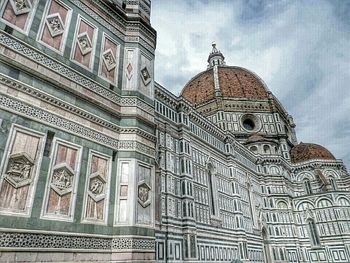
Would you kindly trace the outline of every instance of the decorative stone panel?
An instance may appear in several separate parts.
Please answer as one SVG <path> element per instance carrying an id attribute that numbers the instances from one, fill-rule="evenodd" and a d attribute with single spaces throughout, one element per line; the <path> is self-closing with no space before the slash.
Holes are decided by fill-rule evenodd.
<path id="1" fill-rule="evenodd" d="M 85 67 L 91 70 L 93 63 L 94 55 L 94 51 L 97 33 L 97 28 L 79 15 L 77 23 L 74 42 L 71 56 L 72 60 Z"/>
<path id="2" fill-rule="evenodd" d="M 27 13 L 29 13 L 32 7 L 32 5 L 30 1 L 28 0 L 10 0 L 10 3 L 14 12 L 16 16 Z"/>
<path id="3" fill-rule="evenodd" d="M 126 224 L 132 222 L 132 216 L 127 216 L 132 214 L 128 208 L 130 204 L 129 205 L 130 196 L 129 191 L 130 193 L 130 179 L 132 167 L 132 162 L 129 160 L 119 160 L 118 165 L 117 187 L 116 210 L 116 219 L 115 224 Z"/>
<path id="4" fill-rule="evenodd" d="M 104 33 L 103 36 L 102 40 L 101 53 L 100 64 L 99 75 L 103 78 L 109 81 L 114 84 L 116 84 L 118 79 L 118 69 L 119 61 L 120 45 L 116 42 L 110 37 Z"/>
<path id="5" fill-rule="evenodd" d="M 153 178 L 151 168 L 143 165 L 139 163 L 137 170 L 137 199 L 136 222 L 138 224 L 151 225 L 153 222 L 153 209 L 154 205 L 152 203 L 153 194 L 152 191 L 153 186 L 152 182 Z"/>
<path id="6" fill-rule="evenodd" d="M 150 193 L 151 187 L 146 182 L 142 181 L 138 183 L 138 201 L 140 205 L 144 208 L 151 204 L 151 200 L 150 200 L 151 198 Z"/>
<path id="7" fill-rule="evenodd" d="M 7 180 L 13 187 L 17 188 L 30 184 L 32 178 L 31 177 L 31 171 L 33 167 L 34 163 L 34 160 L 24 152 L 20 152 L 22 153 L 17 153 L 10 155 L 8 163 L 8 167 L 6 172 L 5 175 L 5 180 Z"/>
<path id="8" fill-rule="evenodd" d="M 142 53 L 141 52 L 140 61 L 141 64 L 140 69 L 140 79 L 141 77 L 140 86 L 140 91 L 144 94 L 149 97 L 153 97 L 154 93 L 153 88 L 153 62 L 152 58 L 149 57 Z"/>
<path id="9" fill-rule="evenodd" d="M 2 178 L 0 182 L 0 213 L 4 213 L 29 215 L 32 206 L 36 182 L 39 170 L 38 167 L 40 163 L 43 149 L 43 139 L 44 135 L 31 130 L 28 130 L 19 126 L 14 126 L 11 131 L 9 136 L 7 149 L 5 152 L 3 166 L 1 169 Z"/>
<path id="10" fill-rule="evenodd" d="M 77 40 L 78 46 L 83 56 L 84 56 L 91 52 L 92 50 L 92 43 L 89 36 L 87 32 L 83 32 L 77 36 Z"/>
<path id="11" fill-rule="evenodd" d="M 90 221 L 95 222 L 106 223 L 107 217 L 107 212 L 109 196 L 109 190 L 110 170 L 111 158 L 102 154 L 95 152 L 90 152 L 89 156 L 88 173 L 87 171 L 86 185 L 84 207 L 84 221 Z"/>
<path id="12" fill-rule="evenodd" d="M 63 34 L 63 33 L 65 29 L 64 24 L 61 17 L 59 13 L 55 13 L 46 17 L 46 23 L 49 31 L 52 37 L 53 38 L 59 35 Z"/>
<path id="13" fill-rule="evenodd" d="M 74 212 L 76 192 L 78 178 L 80 166 L 81 151 L 81 147 L 57 139 L 54 141 L 51 159 L 51 167 L 48 179 L 44 204 L 43 211 L 43 217 L 48 218 L 57 218 L 68 220 L 72 220 Z"/>
<path id="14" fill-rule="evenodd" d="M 6 0 L 2 1 L 1 12 L 0 10 L 1 19 L 4 23 L 8 24 L 25 33 L 27 33 L 33 18 L 34 12 L 33 12 L 37 3 L 37 0 Z"/>
<path id="15" fill-rule="evenodd" d="M 82 236 L 68 235 L 46 234 L 32 233 L 4 232 L 0 232 L 0 247 L 5 250 L 7 249 L 20 248 L 23 250 L 44 249 L 48 251 L 56 249 L 67 250 L 77 249 L 82 250 L 104 250 L 108 251 L 113 250 L 113 251 L 136 250 L 145 251 L 143 250 L 155 251 L 155 241 L 153 238 L 131 237 L 127 237 L 123 236 L 119 237 L 96 237 Z"/>

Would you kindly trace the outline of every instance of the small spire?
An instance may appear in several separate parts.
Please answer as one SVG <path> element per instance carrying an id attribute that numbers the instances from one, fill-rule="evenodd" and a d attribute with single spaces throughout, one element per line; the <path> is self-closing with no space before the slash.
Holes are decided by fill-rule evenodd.
<path id="1" fill-rule="evenodd" d="M 214 40 L 212 43 L 212 50 L 210 54 L 209 53 L 208 62 L 208 68 L 211 68 L 215 66 L 216 65 L 225 65 L 224 57 L 222 53 L 216 48 L 216 43 Z"/>

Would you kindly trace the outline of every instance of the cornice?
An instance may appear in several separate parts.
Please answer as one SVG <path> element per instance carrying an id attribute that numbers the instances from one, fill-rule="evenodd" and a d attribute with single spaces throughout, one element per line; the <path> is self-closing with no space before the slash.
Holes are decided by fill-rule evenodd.
<path id="1" fill-rule="evenodd" d="M 43 101 L 47 102 L 55 107 L 60 108 L 90 121 L 98 125 L 108 129 L 114 132 L 121 133 L 133 133 L 139 135 L 144 138 L 153 142 L 156 142 L 156 137 L 152 134 L 150 134 L 138 128 L 134 127 L 123 127 L 119 126 L 100 117 L 66 102 L 35 88 L 15 80 L 5 75 L 0 73 L 0 83 L 25 93 Z"/>

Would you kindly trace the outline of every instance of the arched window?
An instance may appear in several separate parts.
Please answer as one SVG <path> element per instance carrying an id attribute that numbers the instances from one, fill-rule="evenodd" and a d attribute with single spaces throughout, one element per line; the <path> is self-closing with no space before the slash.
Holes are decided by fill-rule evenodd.
<path id="1" fill-rule="evenodd" d="M 281 209 L 287 209 L 288 207 L 286 202 L 282 201 L 278 202 L 278 208 Z"/>
<path id="2" fill-rule="evenodd" d="M 284 257 L 284 254 L 282 248 L 280 248 L 280 259 L 282 260 L 286 259 Z"/>
<path id="3" fill-rule="evenodd" d="M 301 211 L 311 209 L 309 210 L 314 209 L 314 206 L 308 202 L 303 202 L 298 205 L 298 210 Z"/>
<path id="4" fill-rule="evenodd" d="M 271 150 L 269 145 L 264 145 L 263 148 L 264 153 L 269 154 L 271 154 Z"/>
<path id="5" fill-rule="evenodd" d="M 322 199 L 318 201 L 317 206 L 317 207 L 322 208 L 331 207 L 332 205 L 332 203 L 327 199 Z"/>
<path id="6" fill-rule="evenodd" d="M 186 217 L 187 215 L 186 203 L 183 203 L 183 216 Z"/>
<path id="7" fill-rule="evenodd" d="M 318 246 L 320 245 L 320 241 L 316 226 L 315 222 L 313 221 L 315 220 L 310 219 L 308 222 L 309 231 L 311 244 L 314 246 Z"/>
<path id="8" fill-rule="evenodd" d="M 343 197 L 338 199 L 338 203 L 342 206 L 350 206 L 350 202 L 345 198 Z"/>
<path id="9" fill-rule="evenodd" d="M 312 194 L 312 189 L 311 185 L 310 180 L 306 179 L 305 181 L 304 179 L 304 186 L 306 194 Z"/>
<path id="10" fill-rule="evenodd" d="M 275 235 L 277 236 L 281 235 L 279 234 L 279 230 L 276 226 L 275 231 Z"/>
<path id="11" fill-rule="evenodd" d="M 256 146 L 251 146 L 250 149 L 252 152 L 256 153 L 258 149 L 257 148 Z"/>
<path id="12" fill-rule="evenodd" d="M 275 214 L 273 214 L 273 222 L 277 222 L 277 219 Z"/>

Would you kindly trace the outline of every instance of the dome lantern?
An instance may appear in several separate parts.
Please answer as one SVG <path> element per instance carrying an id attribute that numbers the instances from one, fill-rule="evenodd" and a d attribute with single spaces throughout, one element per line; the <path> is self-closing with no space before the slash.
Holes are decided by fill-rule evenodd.
<path id="1" fill-rule="evenodd" d="M 221 52 L 216 47 L 216 42 L 212 42 L 212 50 L 210 54 L 209 53 L 208 62 L 208 69 L 212 68 L 215 66 L 220 66 L 225 65 L 225 58 Z"/>

